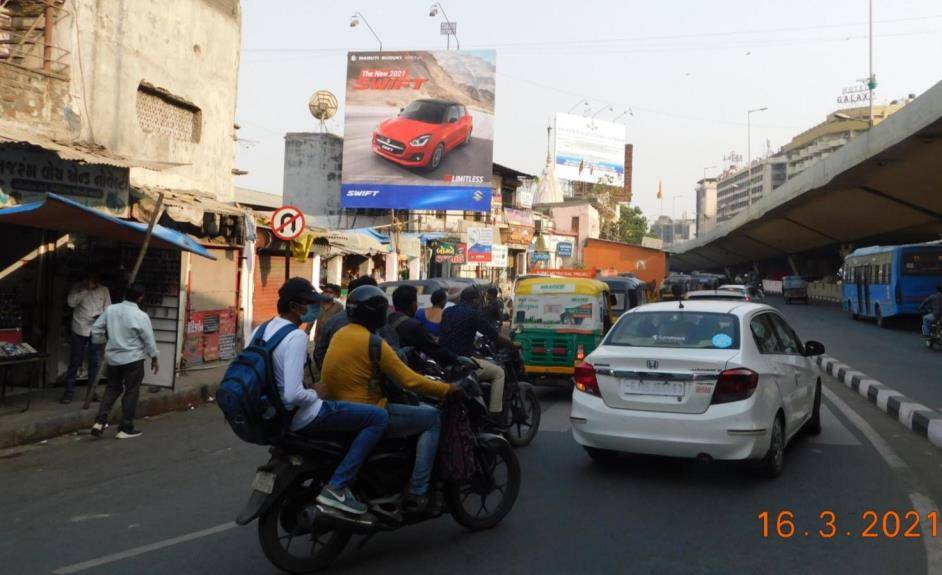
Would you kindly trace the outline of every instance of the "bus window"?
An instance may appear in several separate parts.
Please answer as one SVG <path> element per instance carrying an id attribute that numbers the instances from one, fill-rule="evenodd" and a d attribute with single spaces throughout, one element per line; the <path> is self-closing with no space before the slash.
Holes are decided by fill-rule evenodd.
<path id="1" fill-rule="evenodd" d="M 942 275 L 942 252 L 925 250 L 915 250 L 911 251 L 904 251 L 902 255 L 902 271 L 903 275 Z"/>

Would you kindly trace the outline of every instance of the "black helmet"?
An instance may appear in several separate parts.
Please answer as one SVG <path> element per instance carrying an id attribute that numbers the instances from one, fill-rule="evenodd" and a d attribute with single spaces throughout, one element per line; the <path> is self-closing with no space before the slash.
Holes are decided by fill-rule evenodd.
<path id="1" fill-rule="evenodd" d="M 347 316 L 351 322 L 362 325 L 371 331 L 375 331 L 386 324 L 389 304 L 385 294 L 380 288 L 370 285 L 361 285 L 348 294 L 346 302 L 346 310 Z"/>

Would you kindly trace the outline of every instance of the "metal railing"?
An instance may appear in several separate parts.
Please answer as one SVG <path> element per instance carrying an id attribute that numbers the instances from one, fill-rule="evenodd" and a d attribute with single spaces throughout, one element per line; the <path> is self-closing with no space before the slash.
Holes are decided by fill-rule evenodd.
<path id="1" fill-rule="evenodd" d="M 68 58 L 70 51 L 56 45 L 55 30 L 57 24 L 70 14 L 64 7 L 64 0 L 0 0 L 0 61 L 60 76 L 68 76 L 69 72 Z"/>

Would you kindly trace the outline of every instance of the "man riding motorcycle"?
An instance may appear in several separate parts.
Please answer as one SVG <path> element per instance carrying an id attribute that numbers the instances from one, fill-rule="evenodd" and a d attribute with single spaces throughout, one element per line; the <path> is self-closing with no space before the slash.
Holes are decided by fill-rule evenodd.
<path id="1" fill-rule="evenodd" d="M 350 322 L 347 313 L 337 313 L 325 320 L 324 326 L 318 327 L 320 340 L 316 341 L 312 357 L 317 367 L 321 368 L 332 338 L 334 334 Z M 365 285 L 376 286 L 376 282 L 372 277 L 363 275 L 350 281 L 348 288 L 348 294 Z M 394 332 L 387 326 L 382 326 L 377 333 L 392 346 L 398 347 L 398 343 L 394 336 Z"/>
<path id="2" fill-rule="evenodd" d="M 486 319 L 478 307 L 480 296 L 477 288 L 472 286 L 464 289 L 461 293 L 459 303 L 443 312 L 439 344 L 456 355 L 469 357 L 474 355 L 475 335 L 479 332 L 501 347 L 513 347 L 513 342 L 499 334 L 495 326 Z M 481 366 L 477 373 L 478 377 L 482 380 L 491 382 L 491 393 L 489 403 L 489 410 L 493 419 L 500 419 L 503 409 L 503 392 L 505 380 L 505 374 L 501 366 L 477 357 L 476 361 Z"/>
<path id="3" fill-rule="evenodd" d="M 388 321 L 390 326 L 396 331 L 400 347 L 411 347 L 416 351 L 424 354 L 443 366 L 453 365 L 456 361 L 458 356 L 438 343 L 435 338 L 421 322 L 415 318 L 418 309 L 417 288 L 410 285 L 400 285 L 393 293 L 392 298 L 395 311 L 389 315 Z"/>
<path id="4" fill-rule="evenodd" d="M 388 300 L 382 290 L 375 286 L 363 285 L 352 291 L 347 298 L 346 311 L 350 324 L 338 330 L 333 336 L 322 365 L 322 378 L 329 398 L 386 407 L 389 414 L 387 437 L 405 437 L 418 435 L 415 464 L 404 503 L 407 513 L 422 513 L 428 506 L 427 496 L 440 433 L 440 412 L 430 405 L 406 405 L 389 403 L 378 381 L 374 381 L 374 367 L 370 349 L 371 336 L 387 325 Z M 385 376 L 404 387 L 426 395 L 442 397 L 459 390 L 458 384 L 448 384 L 427 378 L 411 370 L 398 356 L 389 344 L 382 341 L 377 369 Z"/>
<path id="5" fill-rule="evenodd" d="M 942 319 L 942 283 L 936 286 L 937 291 L 922 302 L 919 309 L 923 310 L 928 309 L 929 313 L 925 314 L 922 319 L 922 333 L 924 337 L 931 337 L 931 328 L 934 322 Z"/>

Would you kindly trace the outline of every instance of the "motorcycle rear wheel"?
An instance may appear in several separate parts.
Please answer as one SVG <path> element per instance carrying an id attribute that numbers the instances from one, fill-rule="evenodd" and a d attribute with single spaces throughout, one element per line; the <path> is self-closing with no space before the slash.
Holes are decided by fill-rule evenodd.
<path id="1" fill-rule="evenodd" d="M 474 531 L 492 528 L 501 522 L 513 507 L 519 492 L 521 480 L 521 472 L 519 462 L 513 448 L 504 439 L 496 439 L 487 444 L 478 447 L 479 461 L 485 469 L 477 476 L 466 481 L 450 483 L 446 488 L 445 497 L 451 514 L 460 525 Z"/>
<path id="2" fill-rule="evenodd" d="M 524 386 L 527 388 L 521 393 L 516 393 L 511 400 L 509 429 L 504 435 L 510 444 L 514 447 L 523 447 L 529 445 L 535 437 L 539 428 L 541 416 L 541 410 L 539 401 L 533 386 Z"/>
<path id="3" fill-rule="evenodd" d="M 301 477 L 287 490 L 284 496 L 258 518 L 258 532 L 260 544 L 265 555 L 273 565 L 282 570 L 291 573 L 311 573 L 328 567 L 341 553 L 351 537 L 351 533 L 337 530 L 324 531 L 313 534 L 299 525 L 299 514 L 307 505 L 312 505 L 323 484 L 314 477 Z"/>

